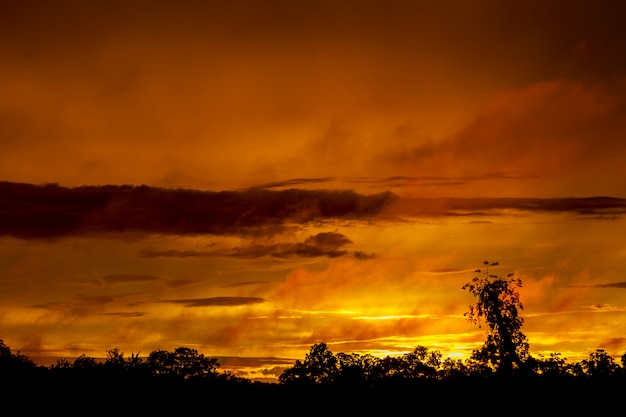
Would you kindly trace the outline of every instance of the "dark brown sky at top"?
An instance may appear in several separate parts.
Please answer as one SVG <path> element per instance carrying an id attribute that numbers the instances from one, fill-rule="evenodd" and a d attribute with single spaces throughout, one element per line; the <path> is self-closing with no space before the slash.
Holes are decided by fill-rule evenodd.
<path id="1" fill-rule="evenodd" d="M 61 1 L 26 1 L 3 4 L 3 45 L 7 53 L 13 53 L 16 62 L 40 64 L 42 69 L 60 69 L 59 75 L 93 66 L 98 55 L 117 48 L 122 51 L 142 47 L 145 52 L 131 58 L 133 64 L 152 59 L 184 58 L 188 51 L 196 52 L 186 58 L 219 64 L 220 59 L 279 53 L 289 60 L 314 58 L 316 54 L 339 51 L 394 57 L 408 64 L 436 58 L 438 50 L 441 59 L 457 60 L 471 76 L 471 68 L 502 68 L 501 74 L 536 66 L 535 77 L 562 75 L 566 67 L 583 72 L 609 73 L 624 63 L 624 58 L 612 53 L 613 48 L 623 44 L 624 28 L 620 25 L 624 6 L 620 1 L 512 1 L 505 3 L 494 1 L 463 2 L 387 1 L 239 1 L 96 1 Z M 521 77 L 519 81 L 532 81 L 532 73 Z"/>
<path id="2" fill-rule="evenodd" d="M 455 142 L 486 144 L 494 140 L 506 142 L 509 131 L 537 114 L 522 107 L 537 90 L 540 103 L 553 89 L 535 86 L 554 82 L 567 92 L 581 85 L 584 94 L 573 98 L 602 102 L 615 85 L 623 89 L 625 28 L 621 23 L 625 7 L 622 2 L 544 1 L 427 2 L 423 1 L 245 1 L 117 2 L 26 1 L 2 3 L 0 16 L 0 104 L 3 180 L 31 182 L 58 182 L 68 185 L 115 183 L 228 187 L 302 177 L 422 175 L 440 165 L 442 176 L 487 175 L 467 167 L 475 153 L 455 149 Z M 472 131 L 476 120 L 499 121 L 499 115 L 492 112 L 494 100 L 506 99 L 520 116 L 491 137 Z M 610 123 L 611 143 L 624 131 L 614 121 L 624 113 L 620 94 L 620 100 L 593 122 Z M 393 154 L 418 155 L 423 148 L 445 140 L 453 149 L 437 146 L 422 171 L 413 169 L 421 160 L 398 161 Z M 521 164 L 513 167 L 519 175 L 530 175 L 537 166 Z M 541 151 L 534 144 L 526 159 L 532 160 Z M 440 164 L 441 155 L 457 168 Z M 558 99 L 548 113 L 563 107 Z M 566 104 L 570 95 L 557 96 Z M 573 157 L 567 164 L 581 162 Z M 501 149 L 492 158 L 500 159 Z"/>

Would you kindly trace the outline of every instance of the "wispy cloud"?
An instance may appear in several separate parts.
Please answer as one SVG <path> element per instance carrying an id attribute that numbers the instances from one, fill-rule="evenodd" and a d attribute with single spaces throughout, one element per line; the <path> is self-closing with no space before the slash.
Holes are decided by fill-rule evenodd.
<path id="1" fill-rule="evenodd" d="M 568 287 L 573 288 L 609 288 L 626 289 L 626 282 L 622 281 L 618 282 L 616 282 L 603 284 L 583 285 L 582 284 L 578 285 L 571 285 Z"/>
<path id="2" fill-rule="evenodd" d="M 594 285 L 591 287 L 600 288 L 613 288 L 626 289 L 626 282 L 613 282 L 615 283 L 603 284 Z"/>
<path id="3" fill-rule="evenodd" d="M 594 312 L 599 312 L 603 313 L 608 312 L 624 312 L 626 309 L 626 307 L 622 306 L 618 306 L 604 303 L 605 304 L 599 304 L 587 306 L 583 306 L 584 309 L 587 310 Z"/>
<path id="4" fill-rule="evenodd" d="M 367 177 L 363 177 L 348 179 L 348 182 L 359 184 L 367 184 L 374 188 L 407 187 L 413 187 L 415 188 L 435 186 L 440 187 L 466 185 L 473 183 L 495 180 L 507 180 L 516 181 L 522 179 L 538 178 L 534 175 L 522 175 L 505 172 L 493 172 L 481 175 L 445 176 L 447 175 L 435 176 L 394 176 L 383 178 Z"/>
<path id="5" fill-rule="evenodd" d="M 575 198 L 413 198 L 409 197 L 399 200 L 390 210 L 395 213 L 423 217 L 497 214 L 500 210 L 515 210 L 531 212 L 566 213 L 588 216 L 602 216 L 606 215 L 615 216 L 626 214 L 626 199 L 600 196 L 601 197 Z"/>
<path id="6" fill-rule="evenodd" d="M 347 236 L 336 232 L 322 232 L 315 235 L 310 236 L 302 242 L 287 242 L 271 244 L 253 244 L 225 249 L 215 249 L 203 251 L 170 249 L 160 250 L 142 250 L 141 255 L 145 257 L 214 257 L 218 256 L 240 258 L 258 258 L 263 257 L 286 258 L 303 258 L 324 257 L 335 258 L 351 254 L 358 259 L 366 259 L 373 256 L 358 251 L 352 252 L 341 248 L 353 243 Z"/>
<path id="7" fill-rule="evenodd" d="M 162 279 L 159 277 L 150 275 L 134 274 L 115 274 L 111 275 L 106 275 L 101 278 L 108 284 L 122 284 L 135 283 L 152 282 L 159 281 Z"/>
<path id="8" fill-rule="evenodd" d="M 94 310 L 98 310 L 106 306 L 113 305 L 118 297 L 106 295 L 96 295 L 92 296 L 78 295 L 69 300 L 44 302 L 29 306 L 32 308 L 58 312 L 75 316 L 83 316 L 87 315 Z"/>
<path id="9" fill-rule="evenodd" d="M 326 183 L 335 179 L 332 177 L 327 177 L 325 178 L 298 178 L 279 181 L 261 184 L 255 186 L 250 188 L 258 188 L 262 189 L 291 187 L 304 185 L 311 184 L 315 184 Z"/>
<path id="10" fill-rule="evenodd" d="M 261 303 L 265 302 L 265 298 L 253 297 L 228 297 L 223 297 L 198 298 L 194 299 L 176 299 L 164 300 L 164 302 L 172 303 L 182 305 L 185 307 L 201 307 L 224 306 L 241 306 Z"/>
<path id="11" fill-rule="evenodd" d="M 142 312 L 108 312 L 106 313 L 102 313 L 100 314 L 108 316 L 127 317 L 141 317 L 146 315 L 148 313 Z"/>
<path id="12" fill-rule="evenodd" d="M 251 286 L 263 284 L 266 284 L 270 281 L 246 281 L 244 282 L 239 282 L 231 284 L 223 285 L 222 288 L 233 288 L 238 287 Z"/>
<path id="13" fill-rule="evenodd" d="M 142 293 L 126 293 L 111 295 L 106 294 L 94 295 L 86 295 L 80 294 L 74 295 L 61 301 L 51 301 L 34 304 L 29 308 L 48 310 L 78 317 L 85 317 L 95 312 L 96 313 L 102 315 L 138 317 L 147 313 L 134 311 L 130 312 L 103 311 L 112 307 L 119 306 L 119 302 L 124 299 L 130 298 L 141 297 Z M 143 302 L 128 302 L 125 306 L 131 306 L 145 303 Z"/>
<path id="14" fill-rule="evenodd" d="M 194 284 L 200 282 L 199 280 L 182 279 L 178 279 L 176 280 L 172 280 L 166 281 L 167 286 L 174 288 L 176 288 Z"/>

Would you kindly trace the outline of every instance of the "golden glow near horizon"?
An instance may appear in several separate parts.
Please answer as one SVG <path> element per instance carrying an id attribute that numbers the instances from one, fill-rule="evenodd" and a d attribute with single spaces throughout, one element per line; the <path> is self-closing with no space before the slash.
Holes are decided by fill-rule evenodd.
<path id="1" fill-rule="evenodd" d="M 187 346 L 224 359 L 225 368 L 259 379 L 274 381 L 290 360 L 302 359 L 312 344 L 325 341 L 333 352 L 403 354 L 420 344 L 450 357 L 466 357 L 484 341 L 484 331 L 463 318 L 473 298 L 461 289 L 486 258 L 500 263 L 497 273 L 521 276 L 526 332 L 533 355 L 557 352 L 570 359 L 582 358 L 599 347 L 616 356 L 626 353 L 625 246 L 626 76 L 624 4 L 596 6 L 594 2 L 486 1 L 478 5 L 460 2 L 327 1 L 139 2 L 91 2 L 80 7 L 28 1 L 2 6 L 0 17 L 0 194 L 0 337 L 13 349 L 44 362 L 52 357 L 101 356 L 114 347 L 128 354 Z M 148 186 L 153 188 L 112 190 L 108 185 Z"/>

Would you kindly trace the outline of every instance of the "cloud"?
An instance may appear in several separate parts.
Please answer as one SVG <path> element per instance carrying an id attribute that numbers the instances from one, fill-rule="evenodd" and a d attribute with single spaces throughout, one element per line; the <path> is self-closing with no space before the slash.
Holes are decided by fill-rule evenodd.
<path id="1" fill-rule="evenodd" d="M 625 311 L 625 307 L 621 306 L 617 306 L 610 304 L 605 303 L 601 304 L 598 304 L 586 306 L 583 306 L 583 309 L 588 310 L 594 312 L 599 312 L 603 313 L 608 312 L 623 312 Z"/>
<path id="2" fill-rule="evenodd" d="M 270 256 L 278 258 L 290 258 L 294 257 L 307 258 L 325 256 L 332 258 L 343 256 L 347 254 L 347 251 L 331 247 L 318 246 L 299 242 L 294 244 L 257 245 L 252 245 L 244 247 L 236 248 L 231 252 L 230 256 L 241 258 L 256 258 L 266 256 Z"/>
<path id="3" fill-rule="evenodd" d="M 85 317 L 95 310 L 99 310 L 115 303 L 117 296 L 101 295 L 90 296 L 82 295 L 75 295 L 72 300 L 66 301 L 55 301 L 33 304 L 31 308 L 48 310 L 48 312 L 56 312 L 75 317 Z"/>
<path id="4" fill-rule="evenodd" d="M 67 188 L 56 185 L 36 185 L 20 183 L 0 182 L 0 189 L 3 199 L 0 205 L 0 233 L 21 238 L 50 238 L 75 235 L 98 234 L 143 233 L 190 235 L 199 234 L 209 234 L 220 235 L 253 233 L 259 229 L 280 228 L 289 223 L 303 223 L 328 219 L 368 219 L 375 216 L 395 198 L 390 192 L 365 196 L 349 190 L 332 191 L 291 189 L 279 191 L 257 189 L 213 192 L 182 189 L 167 189 L 144 186 L 115 185 Z"/>
<path id="5" fill-rule="evenodd" d="M 106 295 L 102 295 L 98 296 L 80 296 L 78 297 L 81 303 L 90 304 L 90 305 L 99 304 L 106 304 L 110 303 L 114 301 L 114 297 Z"/>
<path id="6" fill-rule="evenodd" d="M 598 288 L 613 288 L 626 289 L 626 282 L 614 282 L 616 283 L 603 284 L 593 285 L 593 287 Z"/>
<path id="7" fill-rule="evenodd" d="M 313 190 L 291 189 L 276 191 L 257 189 L 220 192 L 123 185 L 87 186 L 68 188 L 56 185 L 37 185 L 20 183 L 0 182 L 0 193 L 3 197 L 0 207 L 0 234 L 26 239 L 89 235 L 93 234 L 113 236 L 126 233 L 189 235 L 207 234 L 214 235 L 254 235 L 260 232 L 274 233 L 291 225 L 318 221 L 373 220 L 384 215 L 442 216 L 477 215 L 502 209 L 555 212 L 570 212 L 587 215 L 618 215 L 626 213 L 626 199 L 606 197 L 575 198 L 401 198 L 389 192 L 366 195 L 349 190 Z M 267 255 L 280 257 L 299 256 L 341 256 L 346 255 L 340 248 L 347 238 L 331 234 L 321 234 L 296 244 L 252 245 L 233 249 L 229 256 L 248 257 Z M 171 251 L 170 256 L 200 256 L 196 251 Z M 158 256 L 168 256 L 167 251 Z"/>
<path id="8" fill-rule="evenodd" d="M 424 217 L 484 215 L 488 214 L 493 215 L 502 210 L 516 210 L 532 212 L 565 213 L 570 213 L 587 216 L 610 215 L 611 216 L 622 215 L 626 213 L 626 199 L 611 197 L 563 198 L 420 198 L 406 197 L 398 200 L 387 212 L 403 215 L 410 215 Z"/>
<path id="9" fill-rule="evenodd" d="M 268 188 L 277 188 L 292 187 L 298 185 L 316 184 L 325 183 L 333 180 L 335 178 L 329 177 L 325 178 L 298 178 L 281 181 L 274 182 L 257 185 L 251 188 L 267 189 Z"/>
<path id="10" fill-rule="evenodd" d="M 362 260 L 367 260 L 376 258 L 377 255 L 373 253 L 365 253 L 361 251 L 355 251 L 351 253 L 355 259 Z"/>
<path id="11" fill-rule="evenodd" d="M 207 251 L 185 250 L 170 249 L 160 250 L 155 250 L 145 249 L 141 251 L 141 256 L 150 258 L 151 257 L 175 257 L 179 258 L 194 257 L 203 257 L 220 256 L 219 253 L 221 252 L 213 251 Z"/>
<path id="12" fill-rule="evenodd" d="M 100 314 L 110 316 L 127 317 L 140 317 L 144 316 L 149 313 L 141 312 L 109 312 L 107 313 L 102 313 Z"/>
<path id="13" fill-rule="evenodd" d="M 417 176 L 395 176 L 383 178 L 378 178 L 364 177 L 348 179 L 347 181 L 351 183 L 368 185 L 372 188 L 384 189 L 395 188 L 403 188 L 407 187 L 419 189 L 426 187 L 453 187 L 469 185 L 473 183 L 484 182 L 495 180 L 506 180 L 513 181 L 537 178 L 537 175 L 519 175 L 507 172 L 490 172 L 480 175 L 443 175 L 437 176 L 433 175 Z"/>
<path id="14" fill-rule="evenodd" d="M 172 288 L 176 288 L 188 285 L 191 285 L 200 282 L 199 280 L 182 279 L 178 279 L 176 280 L 170 280 L 166 282 L 167 286 Z"/>
<path id="15" fill-rule="evenodd" d="M 214 257 L 219 256 L 239 258 L 258 258 L 263 257 L 286 258 L 303 258 L 324 257 L 335 258 L 351 254 L 358 259 L 368 259 L 374 256 L 359 251 L 351 252 L 340 248 L 353 243 L 347 236 L 336 232 L 323 232 L 307 237 L 303 242 L 267 244 L 253 244 L 225 249 L 217 249 L 204 251 L 168 249 L 162 250 L 145 250 L 140 253 L 143 257 Z"/>
<path id="16" fill-rule="evenodd" d="M 476 185 L 489 186 L 490 194 L 523 196 L 529 193 L 539 196 L 545 192 L 553 195 L 555 188 L 565 195 L 620 195 L 625 186 L 621 172 L 626 152 L 623 139 L 626 129 L 621 121 L 626 115 L 626 85 L 622 77 L 603 80 L 569 80 L 561 79 L 533 83 L 520 88 L 499 91 L 473 120 L 455 133 L 438 140 L 426 139 L 414 142 L 406 148 L 394 148 L 382 156 L 382 163 L 394 166 L 398 174 L 411 173 L 411 176 L 399 177 L 402 182 L 414 181 L 418 191 L 424 191 L 422 187 L 454 185 L 457 193 L 477 192 Z"/>
<path id="17" fill-rule="evenodd" d="M 261 303 L 265 302 L 265 299 L 257 297 L 212 297 L 208 298 L 186 299 L 174 300 L 176 299 L 164 300 L 165 302 L 183 305 L 185 307 L 200 307 L 223 306 L 241 306 Z"/>
<path id="18" fill-rule="evenodd" d="M 131 283 L 152 282 L 161 280 L 161 278 L 156 276 L 149 275 L 133 274 L 116 274 L 112 275 L 106 275 L 101 278 L 108 284 L 122 284 Z"/>
<path id="19" fill-rule="evenodd" d="M 586 285 L 572 285 L 569 287 L 576 288 L 611 288 L 626 289 L 626 282 L 615 282 L 613 283 L 604 284 Z"/>
<path id="20" fill-rule="evenodd" d="M 620 357 L 623 355 L 626 348 L 626 338 L 622 337 L 615 337 L 611 338 L 608 338 L 602 341 L 598 347 L 599 348 L 604 348 L 610 352 L 614 352 L 616 356 Z"/>
<path id="21" fill-rule="evenodd" d="M 243 282 L 239 282 L 222 286 L 222 288 L 231 288 L 248 286 L 252 286 L 262 284 L 266 284 L 270 281 L 247 281 Z"/>
<path id="22" fill-rule="evenodd" d="M 94 314 L 109 316 L 140 317 L 149 313 L 138 311 L 119 311 L 125 308 L 147 303 L 144 301 L 137 301 L 138 299 L 143 300 L 144 294 L 140 293 L 125 293 L 121 294 L 96 294 L 92 295 L 76 294 L 59 301 L 50 301 L 38 303 L 30 305 L 30 308 L 46 310 L 46 318 L 51 318 L 56 317 L 53 313 L 60 314 L 64 317 L 71 317 L 80 319 L 84 319 Z M 125 300 L 124 304 L 119 304 Z"/>
<path id="23" fill-rule="evenodd" d="M 310 236 L 306 239 L 304 243 L 305 245 L 321 247 L 340 247 L 354 243 L 344 235 L 336 232 L 322 232 L 315 235 Z"/>

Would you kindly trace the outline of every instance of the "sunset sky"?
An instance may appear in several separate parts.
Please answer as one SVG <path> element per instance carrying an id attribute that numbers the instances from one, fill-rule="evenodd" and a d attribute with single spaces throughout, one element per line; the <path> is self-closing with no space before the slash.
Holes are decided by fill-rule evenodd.
<path id="1" fill-rule="evenodd" d="M 289 0 L 227 1 L 33 1 L 0 2 L 0 338 L 13 349 L 47 365 L 58 357 L 103 356 L 114 347 L 128 354 L 187 346 L 221 360 L 222 367 L 245 377 L 273 380 L 315 343 L 326 342 L 332 351 L 383 355 L 407 353 L 420 344 L 448 356 L 468 357 L 485 340 L 485 331 L 463 317 L 473 299 L 462 287 L 486 259 L 501 264 L 491 272 L 521 277 L 524 326 L 532 355 L 555 353 L 576 361 L 600 347 L 617 358 L 626 352 L 626 3 L 622 1 L 455 1 Z"/>

